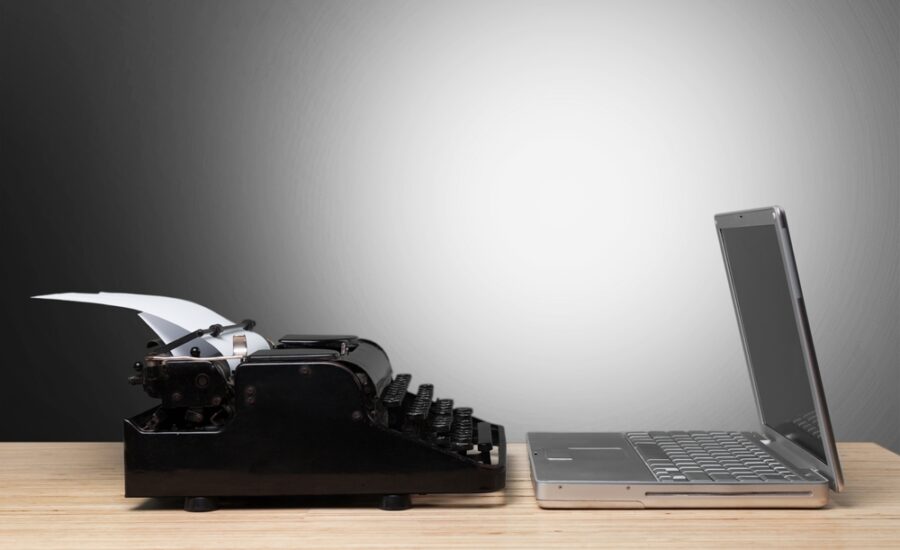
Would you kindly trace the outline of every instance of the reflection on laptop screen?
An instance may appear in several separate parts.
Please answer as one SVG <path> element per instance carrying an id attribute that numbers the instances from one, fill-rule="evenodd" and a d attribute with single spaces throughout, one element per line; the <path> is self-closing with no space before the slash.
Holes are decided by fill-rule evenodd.
<path id="1" fill-rule="evenodd" d="M 793 312 L 787 278 L 774 226 L 764 225 L 721 229 L 739 311 L 743 324 L 751 371 L 754 378 L 763 419 L 766 425 L 806 449 L 827 464 L 814 407 L 810 384 L 802 352 L 800 336 Z"/>

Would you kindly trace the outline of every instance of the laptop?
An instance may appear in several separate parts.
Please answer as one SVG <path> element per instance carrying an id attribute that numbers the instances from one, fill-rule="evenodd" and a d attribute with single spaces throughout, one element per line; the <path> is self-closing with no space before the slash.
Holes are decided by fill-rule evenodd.
<path id="1" fill-rule="evenodd" d="M 545 508 L 757 508 L 761 507 L 814 508 L 827 505 L 830 490 L 841 491 L 843 479 L 817 363 L 784 211 L 779 206 L 715 215 L 716 226 L 761 423 L 757 432 L 722 430 L 684 431 L 648 431 L 621 433 L 528 433 L 527 444 L 533 483 L 538 504 Z"/>

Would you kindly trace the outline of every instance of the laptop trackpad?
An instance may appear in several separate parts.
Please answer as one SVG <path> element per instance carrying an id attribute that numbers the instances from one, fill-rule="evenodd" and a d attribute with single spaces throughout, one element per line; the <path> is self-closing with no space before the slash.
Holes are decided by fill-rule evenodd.
<path id="1" fill-rule="evenodd" d="M 627 459 L 627 455 L 623 448 L 617 447 L 571 447 L 560 449 L 548 449 L 547 454 L 547 460 L 570 460 L 589 461 L 612 462 L 620 462 Z"/>
<path id="2" fill-rule="evenodd" d="M 565 479 L 591 481 L 630 481 L 635 482 L 656 480 L 643 461 L 623 435 L 614 433 L 594 433 L 592 434 L 568 434 L 554 441 L 545 441 L 550 445 L 536 451 L 534 458 L 539 458 L 550 479 Z"/>

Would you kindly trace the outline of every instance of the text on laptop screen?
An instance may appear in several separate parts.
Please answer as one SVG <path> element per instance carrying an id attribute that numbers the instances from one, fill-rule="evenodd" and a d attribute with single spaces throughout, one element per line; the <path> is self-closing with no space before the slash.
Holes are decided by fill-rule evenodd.
<path id="1" fill-rule="evenodd" d="M 765 225 L 721 229 L 739 312 L 743 327 L 750 364 L 764 423 L 771 428 L 809 451 L 825 464 L 826 460 L 800 340 L 801 336 L 794 315 L 791 293 L 774 226 Z"/>

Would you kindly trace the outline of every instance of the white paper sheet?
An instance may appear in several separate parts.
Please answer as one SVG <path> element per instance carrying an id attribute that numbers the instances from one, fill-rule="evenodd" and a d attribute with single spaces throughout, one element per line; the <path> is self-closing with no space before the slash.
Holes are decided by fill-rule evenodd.
<path id="1" fill-rule="evenodd" d="M 163 342 L 168 343 L 194 330 L 206 328 L 213 324 L 230 325 L 234 323 L 208 308 L 189 301 L 170 297 L 124 293 L 101 293 L 65 293 L 34 296 L 35 298 L 98 304 L 126 308 L 140 312 L 139 316 L 160 338 Z M 173 350 L 173 355 L 188 355 L 191 347 L 198 346 L 203 356 L 234 355 L 232 336 L 244 334 L 247 338 L 247 354 L 262 349 L 268 349 L 272 346 L 262 335 L 251 331 L 232 331 L 217 337 L 207 335 Z M 239 360 L 228 360 L 232 369 L 239 364 Z"/>

